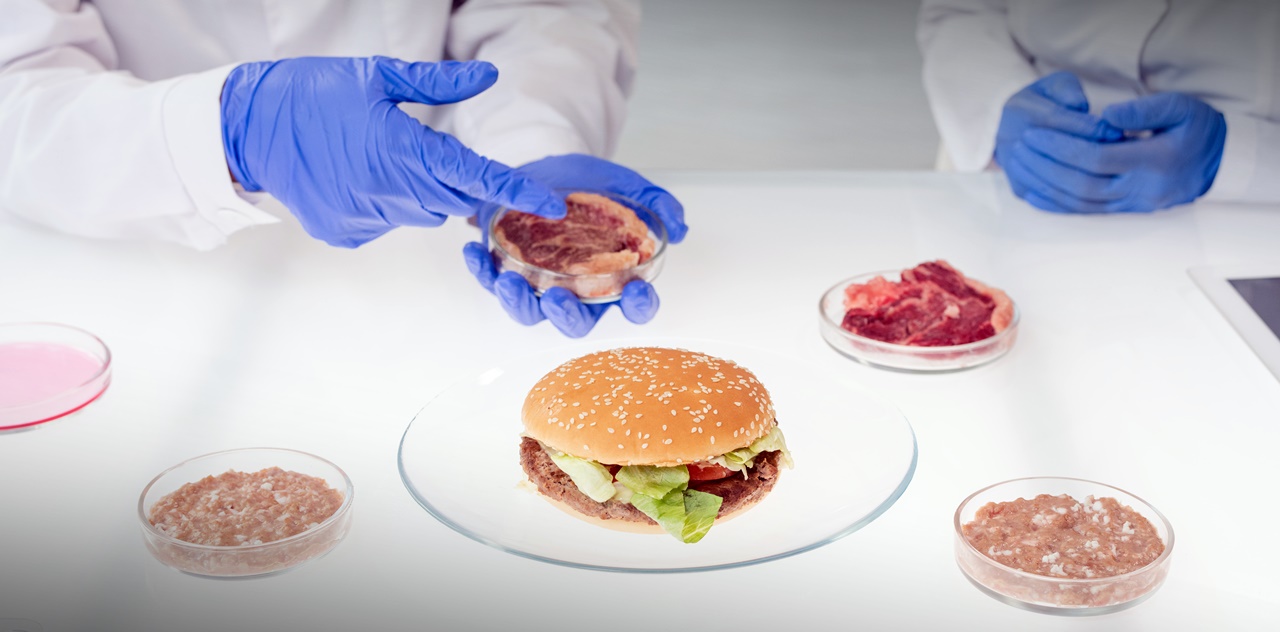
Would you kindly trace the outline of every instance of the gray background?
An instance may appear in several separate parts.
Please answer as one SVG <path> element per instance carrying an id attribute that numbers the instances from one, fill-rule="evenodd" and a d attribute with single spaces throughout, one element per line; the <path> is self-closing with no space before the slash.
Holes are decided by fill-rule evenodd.
<path id="1" fill-rule="evenodd" d="M 931 169 L 939 142 L 921 83 L 921 59 L 914 37 L 918 0 L 644 0 L 639 73 L 629 116 L 616 159 L 638 170 L 657 169 Z"/>

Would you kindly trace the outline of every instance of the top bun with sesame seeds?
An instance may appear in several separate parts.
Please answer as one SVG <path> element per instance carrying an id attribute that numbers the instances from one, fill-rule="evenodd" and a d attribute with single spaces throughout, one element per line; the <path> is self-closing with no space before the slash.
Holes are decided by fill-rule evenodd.
<path id="1" fill-rule="evenodd" d="M 673 466 L 703 461 L 749 445 L 770 432 L 776 421 L 770 394 L 753 373 L 734 362 L 692 351 L 657 347 L 633 347 L 597 352 L 568 361 L 541 378 L 527 394 L 522 413 L 525 435 L 561 452 L 605 464 Z"/>

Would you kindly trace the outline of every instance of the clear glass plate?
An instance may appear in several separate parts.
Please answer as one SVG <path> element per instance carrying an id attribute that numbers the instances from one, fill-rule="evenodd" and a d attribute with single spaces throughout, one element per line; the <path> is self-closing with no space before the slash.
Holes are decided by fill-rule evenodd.
<path id="1" fill-rule="evenodd" d="M 915 470 L 917 454 L 914 432 L 903 415 L 892 405 L 858 385 L 818 372 L 798 361 L 758 349 L 718 342 L 686 340 L 628 340 L 623 344 L 604 342 L 574 345 L 526 357 L 507 360 L 475 376 L 464 378 L 431 400 L 409 424 L 398 451 L 401 476 L 412 497 L 434 517 L 469 538 L 516 555 L 570 567 L 627 572 L 676 572 L 711 570 L 765 562 L 817 548 L 856 531 L 886 511 L 905 491 Z M 771 494 L 750 510 L 714 527 L 700 543 L 686 545 L 669 536 L 618 532 L 580 521 L 542 499 L 525 480 L 518 458 L 522 402 L 529 388 L 546 373 L 568 359 L 617 346 L 663 346 L 690 349 L 736 361 L 754 372 L 770 392 L 796 466 L 783 472 Z"/>

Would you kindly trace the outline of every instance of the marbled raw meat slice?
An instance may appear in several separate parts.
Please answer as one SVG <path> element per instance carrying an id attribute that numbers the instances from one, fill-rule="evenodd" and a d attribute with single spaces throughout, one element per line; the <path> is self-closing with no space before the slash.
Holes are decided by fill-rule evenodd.
<path id="1" fill-rule="evenodd" d="M 943 260 L 923 263 L 901 274 L 901 281 L 894 282 L 878 277 L 864 284 L 855 284 L 846 288 L 845 304 L 846 312 L 841 327 L 855 334 L 885 342 L 917 346 L 949 346 L 969 343 L 988 338 L 1008 327 L 1012 319 L 1012 303 L 1003 292 L 969 279 Z"/>
<path id="2" fill-rule="evenodd" d="M 655 245 L 646 226 L 632 210 L 601 195 L 578 192 L 566 197 L 567 214 L 563 220 L 552 220 L 521 212 L 509 212 L 500 219 L 493 235 L 506 251 L 521 261 L 549 270 L 576 275 L 609 273 L 634 267 L 649 260 L 653 256 Z"/>

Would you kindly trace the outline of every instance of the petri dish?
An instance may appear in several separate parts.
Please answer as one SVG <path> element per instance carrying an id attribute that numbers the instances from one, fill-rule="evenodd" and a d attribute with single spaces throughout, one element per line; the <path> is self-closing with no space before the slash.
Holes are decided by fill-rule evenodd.
<path id="1" fill-rule="evenodd" d="M 673 339 L 627 339 L 627 345 L 693 349 L 748 366 L 769 390 L 795 466 L 782 472 L 772 492 L 758 504 L 727 521 L 718 521 L 702 541 L 687 545 L 665 534 L 636 534 L 604 528 L 565 513 L 531 489 L 520 464 L 521 410 L 526 393 L 547 371 L 572 358 L 619 346 L 608 342 L 573 345 L 523 357 L 502 358 L 487 370 L 465 377 L 430 400 L 411 421 L 400 443 L 399 460 L 400 475 L 411 496 L 431 515 L 464 536 L 507 553 L 547 563 L 583 569 L 632 573 L 668 573 L 705 571 L 763 563 L 809 551 L 854 533 L 886 512 L 906 490 L 917 464 L 916 440 L 909 422 L 892 404 L 857 383 L 815 370 L 802 362 L 764 350 L 717 341 Z"/>
<path id="2" fill-rule="evenodd" d="M 1013 301 L 1013 315 L 1010 324 L 992 337 L 961 345 L 927 347 L 889 343 L 854 334 L 841 326 L 845 316 L 844 291 L 851 284 L 863 284 L 879 276 L 893 282 L 901 280 L 901 271 L 879 271 L 852 277 L 839 282 L 824 292 L 819 303 L 819 328 L 824 341 L 841 355 L 872 367 L 909 372 L 929 373 L 959 371 L 987 364 L 1002 356 L 1010 350 L 1016 341 L 1020 318 L 1020 308 Z"/>
<path id="3" fill-rule="evenodd" d="M 151 555 L 163 564 L 190 575 L 214 578 L 249 578 L 277 574 L 323 556 L 336 547 L 349 532 L 354 489 L 351 481 L 338 466 L 322 458 L 308 453 L 282 448 L 244 448 L 213 453 L 189 459 L 162 472 L 149 482 L 140 495 L 137 510 L 145 546 Z M 330 488 L 342 494 L 342 502 L 329 517 L 292 536 L 259 544 L 249 543 L 233 546 L 197 544 L 173 537 L 152 524 L 149 515 L 156 503 L 185 485 L 232 471 L 250 473 L 274 467 L 320 479 Z"/>
<path id="4" fill-rule="evenodd" d="M 623 287 L 632 280 L 652 281 L 659 275 L 664 264 L 668 238 L 665 226 L 655 213 L 639 202 L 610 192 L 585 189 L 556 189 L 557 193 L 567 196 L 573 193 L 589 193 L 603 196 L 632 210 L 647 227 L 649 236 L 655 243 L 654 253 L 650 259 L 636 266 L 613 272 L 594 274 L 570 274 L 541 267 L 524 261 L 503 247 L 494 236 L 496 227 L 503 217 L 513 210 L 504 208 L 495 213 L 486 228 L 488 241 L 497 271 L 513 271 L 525 278 L 538 296 L 552 287 L 562 287 L 572 292 L 586 304 L 613 302 L 620 298 Z"/>
<path id="5" fill-rule="evenodd" d="M 110 351 L 103 341 L 89 332 L 72 326 L 54 323 L 34 322 L 0 324 L 0 432 L 33 427 L 77 412 L 100 397 L 111 382 L 112 359 Z"/>
<path id="6" fill-rule="evenodd" d="M 983 593 L 1009 605 L 1040 613 L 1070 616 L 1102 615 L 1123 610 L 1143 602 L 1162 586 L 1168 574 L 1170 558 L 1174 547 L 1174 535 L 1172 527 L 1165 516 L 1144 500 L 1119 488 L 1085 479 L 1054 477 L 1029 477 L 1002 482 L 979 490 L 962 501 L 954 514 L 955 560 L 967 579 Z M 973 546 L 964 534 L 963 525 L 973 521 L 978 510 L 987 504 L 1034 498 L 1040 494 L 1059 495 L 1064 494 L 1081 501 L 1090 496 L 1097 498 L 1113 498 L 1121 505 L 1139 514 L 1149 522 L 1164 545 L 1163 552 L 1148 564 L 1126 573 L 1104 577 L 1074 579 L 1026 572 L 1003 564 Z"/>

